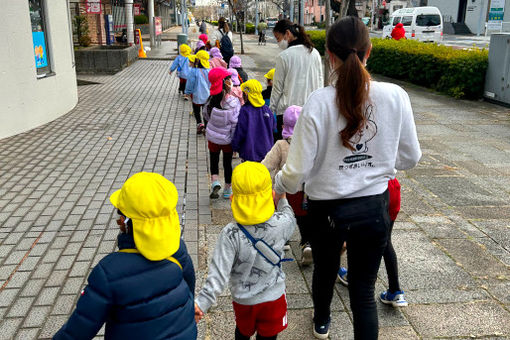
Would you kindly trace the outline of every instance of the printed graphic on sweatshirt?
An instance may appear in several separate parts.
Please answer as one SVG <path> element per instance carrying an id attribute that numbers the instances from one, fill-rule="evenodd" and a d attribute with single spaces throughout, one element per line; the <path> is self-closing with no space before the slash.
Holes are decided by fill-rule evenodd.
<path id="1" fill-rule="evenodd" d="M 372 159 L 372 155 L 368 154 L 370 142 L 377 134 L 377 126 L 374 120 L 371 119 L 374 112 L 374 105 L 368 105 L 365 112 L 366 121 L 365 126 L 351 138 L 351 143 L 354 148 L 352 151 L 352 155 L 347 156 L 343 158 L 343 164 L 339 165 L 339 170 L 367 168 L 374 167 L 373 162 L 369 160 Z"/>

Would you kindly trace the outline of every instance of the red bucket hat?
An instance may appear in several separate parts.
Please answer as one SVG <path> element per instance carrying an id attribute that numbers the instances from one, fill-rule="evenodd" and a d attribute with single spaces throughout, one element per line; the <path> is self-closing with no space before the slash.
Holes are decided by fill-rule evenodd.
<path id="1" fill-rule="evenodd" d="M 223 87 L 223 80 L 227 77 L 232 75 L 233 74 L 226 69 L 222 67 L 217 67 L 212 69 L 211 69 L 208 75 L 209 81 L 211 83 L 210 90 L 210 95 L 214 95 L 218 94 L 222 91 Z"/>

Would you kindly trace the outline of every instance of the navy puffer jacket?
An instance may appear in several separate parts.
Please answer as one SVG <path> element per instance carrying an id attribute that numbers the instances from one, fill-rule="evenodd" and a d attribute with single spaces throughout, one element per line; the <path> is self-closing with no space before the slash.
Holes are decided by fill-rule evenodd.
<path id="1" fill-rule="evenodd" d="M 172 256 L 181 263 L 182 269 L 170 260 L 150 261 L 140 254 L 118 252 L 110 254 L 103 258 L 92 271 L 88 279 L 88 284 L 78 302 L 75 310 L 67 322 L 55 335 L 53 339 L 92 339 L 106 322 L 105 339 L 157 339 L 190 340 L 197 338 L 197 330 L 194 318 L 194 300 L 195 278 L 193 265 L 184 243 L 181 239 L 180 249 Z M 119 249 L 134 249 L 135 245 L 131 234 L 119 234 Z"/>

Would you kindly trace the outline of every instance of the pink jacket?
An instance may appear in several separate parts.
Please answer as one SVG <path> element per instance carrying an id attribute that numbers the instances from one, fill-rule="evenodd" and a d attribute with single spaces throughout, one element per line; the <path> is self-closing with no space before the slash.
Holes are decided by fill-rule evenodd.
<path id="1" fill-rule="evenodd" d="M 206 130 L 206 137 L 208 141 L 220 145 L 227 145 L 231 143 L 236 127 L 241 105 L 238 99 L 233 96 L 228 96 L 223 100 L 221 105 L 223 109 L 212 108 L 210 114 L 208 105 L 204 108 L 203 113 L 204 117 L 208 122 Z"/>
<path id="2" fill-rule="evenodd" d="M 219 58 L 215 57 L 214 57 L 209 60 L 211 69 L 214 68 L 218 67 L 222 67 L 226 69 L 227 67 L 227 63 L 223 60 Z"/>

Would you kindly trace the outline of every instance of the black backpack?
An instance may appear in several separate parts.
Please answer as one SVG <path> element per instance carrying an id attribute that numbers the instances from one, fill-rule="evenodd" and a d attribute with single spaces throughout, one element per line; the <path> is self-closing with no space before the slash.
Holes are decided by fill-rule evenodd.
<path id="1" fill-rule="evenodd" d="M 220 51 L 222 55 L 225 60 L 228 60 L 233 56 L 234 52 L 232 43 L 227 33 L 225 33 L 220 30 L 220 32 L 222 35 L 220 42 Z"/>

